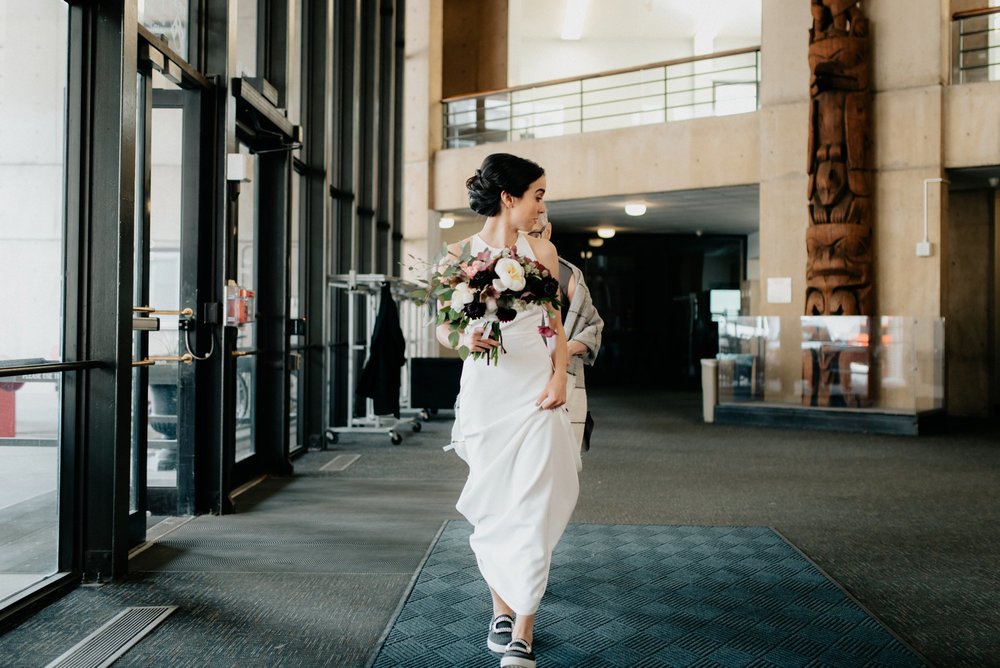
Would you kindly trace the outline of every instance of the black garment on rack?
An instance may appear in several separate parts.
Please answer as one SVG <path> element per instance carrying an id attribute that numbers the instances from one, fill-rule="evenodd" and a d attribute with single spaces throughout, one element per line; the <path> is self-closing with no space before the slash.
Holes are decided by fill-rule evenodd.
<path id="1" fill-rule="evenodd" d="M 370 355 L 360 376 L 357 391 L 359 395 L 374 399 L 374 414 L 400 416 L 400 368 L 405 362 L 405 339 L 402 331 L 397 306 L 392 298 L 389 283 L 382 283 L 379 308 L 373 330 L 370 346 Z"/>

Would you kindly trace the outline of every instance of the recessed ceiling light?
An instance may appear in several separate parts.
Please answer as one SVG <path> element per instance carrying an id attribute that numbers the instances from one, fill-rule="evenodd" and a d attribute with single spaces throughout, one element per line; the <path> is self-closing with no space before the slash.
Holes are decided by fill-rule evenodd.
<path id="1" fill-rule="evenodd" d="M 444 216 L 440 218 L 438 225 L 442 229 L 449 229 L 455 226 L 455 220 L 450 216 Z"/>
<path id="2" fill-rule="evenodd" d="M 643 203 L 627 203 L 625 206 L 625 211 L 627 215 L 634 216 L 640 216 L 645 214 L 647 206 Z"/>
<path id="3" fill-rule="evenodd" d="M 589 246 L 596 248 L 603 246 L 605 240 L 601 238 L 589 238 L 588 241 Z"/>
<path id="4" fill-rule="evenodd" d="M 615 228 L 607 227 L 598 227 L 597 232 L 598 236 L 603 239 L 609 239 L 614 237 L 616 232 Z"/>

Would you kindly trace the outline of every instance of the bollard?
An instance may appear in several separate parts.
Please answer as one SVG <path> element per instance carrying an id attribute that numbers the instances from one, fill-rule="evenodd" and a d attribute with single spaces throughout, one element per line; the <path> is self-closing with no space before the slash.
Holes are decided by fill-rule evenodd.
<path id="1" fill-rule="evenodd" d="M 714 422 L 714 410 L 717 403 L 718 387 L 718 362 L 715 358 L 701 359 L 702 371 L 703 415 L 704 422 L 709 423 Z"/>

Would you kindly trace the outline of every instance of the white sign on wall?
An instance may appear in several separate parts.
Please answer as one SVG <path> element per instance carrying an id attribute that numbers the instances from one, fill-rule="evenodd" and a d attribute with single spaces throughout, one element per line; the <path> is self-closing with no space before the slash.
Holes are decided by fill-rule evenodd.
<path id="1" fill-rule="evenodd" d="M 791 277 L 773 277 L 767 279 L 767 302 L 777 304 L 787 304 L 792 302 L 792 281 Z"/>

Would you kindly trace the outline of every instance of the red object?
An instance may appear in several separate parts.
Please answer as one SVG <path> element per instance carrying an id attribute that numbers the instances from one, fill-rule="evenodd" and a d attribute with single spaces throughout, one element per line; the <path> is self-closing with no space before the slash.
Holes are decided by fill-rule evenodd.
<path id="1" fill-rule="evenodd" d="M 4 384 L 0 384 L 0 437 L 12 437 L 16 436 L 16 396 L 13 388 L 9 389 Z"/>

